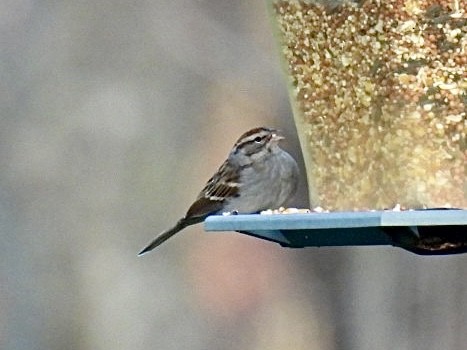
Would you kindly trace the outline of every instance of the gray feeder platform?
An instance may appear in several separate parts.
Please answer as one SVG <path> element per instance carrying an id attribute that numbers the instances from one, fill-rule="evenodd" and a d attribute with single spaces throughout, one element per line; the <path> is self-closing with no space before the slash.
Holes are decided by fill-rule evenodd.
<path id="1" fill-rule="evenodd" d="M 205 220 L 204 225 L 206 231 L 236 231 L 259 238 L 278 243 L 283 246 L 296 248 L 307 247 L 336 246 L 359 246 L 388 245 L 399 246 L 418 254 L 429 255 L 451 254 L 467 252 L 467 210 L 447 209 L 431 210 L 389 211 L 345 212 L 294 214 L 283 214 L 261 215 L 257 214 L 245 215 L 210 216 Z"/>

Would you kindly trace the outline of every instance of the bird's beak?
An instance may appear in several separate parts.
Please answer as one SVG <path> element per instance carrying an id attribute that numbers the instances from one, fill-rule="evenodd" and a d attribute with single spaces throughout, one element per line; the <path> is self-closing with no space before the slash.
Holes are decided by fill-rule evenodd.
<path id="1" fill-rule="evenodd" d="M 279 134 L 279 131 L 275 131 L 272 135 L 272 140 L 277 142 L 281 140 L 285 139 L 285 137 Z"/>

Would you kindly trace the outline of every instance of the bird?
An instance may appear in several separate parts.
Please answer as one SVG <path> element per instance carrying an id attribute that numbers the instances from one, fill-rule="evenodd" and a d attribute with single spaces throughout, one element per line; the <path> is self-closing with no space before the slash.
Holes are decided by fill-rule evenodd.
<path id="1" fill-rule="evenodd" d="M 242 134 L 236 142 L 224 162 L 215 173 L 207 182 L 184 216 L 172 227 L 162 232 L 143 249 L 137 254 L 140 256 L 152 250 L 180 231 L 188 226 L 203 222 L 208 215 L 217 215 L 225 213 L 246 214 L 256 213 L 268 209 L 276 209 L 284 206 L 294 195 L 297 189 L 299 176 L 298 166 L 294 158 L 279 146 L 279 142 L 285 138 L 276 129 L 265 127 L 256 127 Z"/>

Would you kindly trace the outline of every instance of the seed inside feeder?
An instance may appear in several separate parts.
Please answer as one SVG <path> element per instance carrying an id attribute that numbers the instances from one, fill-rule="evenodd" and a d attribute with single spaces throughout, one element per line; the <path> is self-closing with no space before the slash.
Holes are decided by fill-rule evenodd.
<path id="1" fill-rule="evenodd" d="M 439 207 L 467 208 L 465 163 L 467 158 L 466 141 L 467 67 L 467 17 L 464 9 L 451 0 L 371 0 L 355 2 L 324 4 L 318 2 L 271 0 L 271 10 L 290 82 L 290 93 L 305 160 L 312 204 L 328 210 L 359 210 L 393 208 L 397 203 L 406 208 Z"/>

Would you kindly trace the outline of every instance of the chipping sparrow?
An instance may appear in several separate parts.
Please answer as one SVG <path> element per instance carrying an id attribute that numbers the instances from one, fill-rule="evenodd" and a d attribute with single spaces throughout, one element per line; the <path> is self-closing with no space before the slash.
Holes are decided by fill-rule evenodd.
<path id="1" fill-rule="evenodd" d="M 294 159 L 285 151 L 279 147 L 278 142 L 284 138 L 273 129 L 260 127 L 248 131 L 241 136 L 231 150 L 227 159 L 208 182 L 188 210 L 185 216 L 178 221 L 175 226 L 161 233 L 145 248 L 138 254 L 141 255 L 150 251 L 187 226 L 202 222 L 208 215 L 221 214 L 225 212 L 248 213 L 253 213 L 268 209 L 276 209 L 284 205 L 296 192 L 298 181 L 298 167 Z"/>

